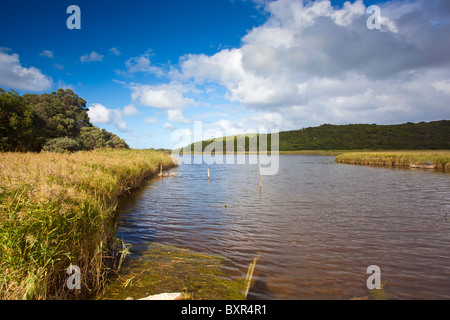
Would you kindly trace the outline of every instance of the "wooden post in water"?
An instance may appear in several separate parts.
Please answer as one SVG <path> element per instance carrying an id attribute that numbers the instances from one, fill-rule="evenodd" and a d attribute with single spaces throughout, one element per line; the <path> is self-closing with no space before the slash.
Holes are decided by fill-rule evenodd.
<path id="1" fill-rule="evenodd" d="M 259 162 L 258 163 L 259 167 L 259 171 L 260 185 L 260 192 L 262 188 L 262 184 L 261 171 L 261 166 Z"/>
<path id="2" fill-rule="evenodd" d="M 208 179 L 209 181 L 210 175 L 209 168 L 207 169 L 208 173 Z"/>

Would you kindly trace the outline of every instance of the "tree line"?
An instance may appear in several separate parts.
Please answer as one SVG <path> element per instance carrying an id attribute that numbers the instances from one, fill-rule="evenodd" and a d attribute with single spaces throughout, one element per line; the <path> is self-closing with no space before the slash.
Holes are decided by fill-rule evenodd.
<path id="1" fill-rule="evenodd" d="M 326 124 L 317 127 L 313 127 L 290 131 L 280 132 L 279 138 L 280 142 L 279 149 L 284 151 L 307 150 L 344 150 L 367 149 L 403 150 L 412 149 L 416 150 L 425 149 L 450 149 L 450 120 L 432 121 L 432 122 L 408 123 L 392 125 L 362 124 L 336 125 Z"/>
<path id="2" fill-rule="evenodd" d="M 100 130 L 91 123 L 87 112 L 86 101 L 69 89 L 60 89 L 49 94 L 26 94 L 22 96 L 13 90 L 7 92 L 0 87 L 0 151 L 23 152 L 38 152 L 42 151 L 63 152 L 70 152 L 82 150 L 91 150 L 97 148 L 129 148 L 128 144 L 118 136 L 104 129 Z"/>
<path id="3" fill-rule="evenodd" d="M 404 150 L 443 149 L 450 149 L 450 120 L 442 120 L 429 122 L 411 123 L 411 122 L 395 125 L 360 124 L 338 125 L 325 124 L 317 127 L 310 127 L 297 130 L 279 132 L 279 151 L 325 150 L 360 150 L 364 149 L 377 150 Z M 240 136 L 228 137 L 230 139 L 234 139 L 234 147 L 233 151 L 249 151 L 250 141 L 251 137 L 256 138 L 256 149 L 259 150 L 260 136 L 253 134 Z M 190 145 L 191 151 L 198 150 L 204 151 L 215 139 L 196 142 Z M 271 134 L 267 135 L 267 150 L 271 152 Z M 227 150 L 227 144 L 224 138 L 221 152 Z M 239 140 L 246 143 L 238 144 Z"/>

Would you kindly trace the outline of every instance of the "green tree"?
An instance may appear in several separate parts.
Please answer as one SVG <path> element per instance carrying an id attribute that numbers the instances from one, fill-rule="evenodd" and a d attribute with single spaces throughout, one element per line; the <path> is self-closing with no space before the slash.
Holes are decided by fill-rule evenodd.
<path id="1" fill-rule="evenodd" d="M 6 92 L 0 88 L 0 151 L 37 151 L 41 150 L 59 152 L 70 152 L 80 150 L 91 150 L 97 148 L 129 148 L 125 141 L 114 134 L 104 129 L 102 130 L 92 125 L 87 112 L 86 101 L 69 89 L 60 89 L 50 94 L 26 94 L 22 97 L 15 91 Z"/>
<path id="2" fill-rule="evenodd" d="M 45 93 L 41 95 L 31 94 L 24 94 L 24 101 L 31 106 L 39 119 L 36 124 L 36 128 L 39 133 L 39 142 L 43 144 L 48 140 L 56 138 L 65 137 L 76 139 L 80 134 L 80 129 L 87 126 L 92 128 L 87 112 L 86 101 L 78 96 L 70 89 L 58 89 L 57 91 L 50 94 Z"/>
<path id="3" fill-rule="evenodd" d="M 116 135 L 104 129 L 102 129 L 102 132 L 105 143 L 105 146 L 109 148 L 124 148 L 128 149 L 129 147 L 127 143 L 122 139 Z"/>
<path id="4" fill-rule="evenodd" d="M 101 130 L 99 128 L 95 127 L 85 127 L 81 128 L 80 133 L 79 140 L 84 150 L 92 150 L 97 148 L 101 148 L 105 147 L 105 144 L 104 137 Z"/>
<path id="5" fill-rule="evenodd" d="M 0 87 L 0 151 L 25 151 L 32 150 L 36 148 L 33 137 L 35 133 L 33 124 L 34 124 L 35 115 L 32 109 L 27 105 L 22 97 L 18 93 L 13 90 L 7 92 Z"/>
<path id="6" fill-rule="evenodd" d="M 114 135 L 110 140 L 106 141 L 105 146 L 111 148 L 120 148 L 129 149 L 129 145 L 122 139 L 116 135 Z"/>

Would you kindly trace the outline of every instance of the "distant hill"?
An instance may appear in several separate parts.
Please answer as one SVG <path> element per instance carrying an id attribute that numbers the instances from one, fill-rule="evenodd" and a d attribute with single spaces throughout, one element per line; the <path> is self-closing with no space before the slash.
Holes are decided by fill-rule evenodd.
<path id="1" fill-rule="evenodd" d="M 299 130 L 280 132 L 280 150 L 286 151 L 301 150 L 341 150 L 366 149 L 450 149 L 450 121 L 445 120 L 426 123 L 425 122 L 394 125 L 361 124 L 339 125 L 335 125 L 325 124 L 318 127 L 312 127 Z"/>
<path id="2" fill-rule="evenodd" d="M 393 125 L 360 124 L 338 125 L 325 124 L 318 127 L 310 127 L 297 130 L 279 132 L 279 151 L 286 151 L 315 150 L 346 150 L 369 149 L 377 150 L 380 149 L 392 150 L 423 149 L 450 149 L 450 120 L 414 123 L 409 122 L 404 124 Z M 202 149 L 215 140 L 206 140 L 195 144 L 202 143 Z M 244 150 L 248 152 L 249 139 L 247 136 Z M 237 148 L 236 137 L 235 138 L 235 150 L 244 151 L 242 148 Z M 194 144 L 191 144 L 191 150 L 194 150 Z M 270 133 L 268 139 L 270 147 Z M 226 150 L 224 141 L 223 148 Z"/>

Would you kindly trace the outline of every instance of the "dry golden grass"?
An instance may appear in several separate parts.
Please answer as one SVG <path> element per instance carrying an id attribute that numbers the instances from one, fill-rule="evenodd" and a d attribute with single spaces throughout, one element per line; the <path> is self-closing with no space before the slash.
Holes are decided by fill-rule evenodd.
<path id="1" fill-rule="evenodd" d="M 116 253 L 114 212 L 119 197 L 142 184 L 145 180 L 158 172 L 161 164 L 165 169 L 174 165 L 170 156 L 160 152 L 140 150 L 118 150 L 107 149 L 69 154 L 49 153 L 0 153 L 0 299 L 37 299 L 64 298 L 74 293 L 66 288 L 66 268 L 71 264 L 79 266 L 81 271 L 82 294 L 90 294 L 98 290 L 107 271 L 114 267 Z"/>
<path id="2" fill-rule="evenodd" d="M 408 166 L 414 168 L 419 168 L 434 169 L 442 171 L 450 172 L 450 150 L 411 150 L 407 151 L 393 151 L 371 152 L 358 152 L 348 153 L 336 156 L 335 161 L 339 163 L 343 163 L 365 165 L 400 166 Z"/>

